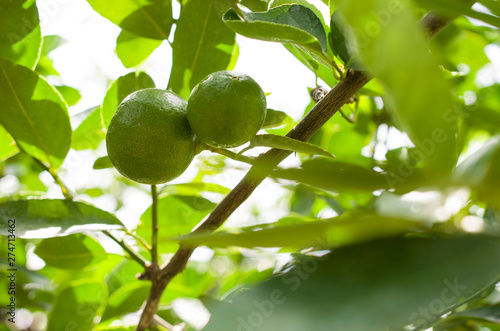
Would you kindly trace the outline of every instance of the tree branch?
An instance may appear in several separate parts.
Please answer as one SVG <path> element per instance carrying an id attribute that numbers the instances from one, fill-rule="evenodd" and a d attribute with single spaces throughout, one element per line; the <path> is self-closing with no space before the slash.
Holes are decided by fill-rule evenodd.
<path id="1" fill-rule="evenodd" d="M 196 227 L 191 233 L 195 233 L 214 230 L 221 226 L 232 213 L 246 200 L 260 183 L 266 178 L 268 173 L 282 161 L 293 152 L 276 149 L 272 149 L 254 159 L 254 165 L 240 182 L 211 213 L 208 218 Z M 357 71 L 348 70 L 345 80 L 341 81 L 322 99 L 312 109 L 286 136 L 303 141 L 307 141 L 358 91 L 372 79 L 366 73 Z M 140 322 L 136 330 L 143 331 L 150 325 L 163 292 L 170 281 L 184 269 L 194 249 L 181 246 L 169 262 L 161 267 L 159 275 L 160 279 L 154 282 L 144 310 L 141 316 Z M 422 20 L 431 38 L 450 22 L 450 18 L 441 18 L 436 14 L 431 12 Z"/>

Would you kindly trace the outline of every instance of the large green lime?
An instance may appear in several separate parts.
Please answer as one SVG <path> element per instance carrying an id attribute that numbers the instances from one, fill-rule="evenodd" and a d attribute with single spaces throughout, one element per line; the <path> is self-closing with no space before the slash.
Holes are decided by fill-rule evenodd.
<path id="1" fill-rule="evenodd" d="M 158 184 L 167 182 L 181 175 L 192 161 L 195 151 L 195 136 L 189 126 L 187 119 L 187 105 L 186 101 L 173 92 L 151 88 L 137 91 L 126 97 L 119 106 L 110 123 L 106 138 L 106 144 L 109 158 L 114 167 L 124 176 L 139 183 L 150 184 Z"/>
<path id="2" fill-rule="evenodd" d="M 209 75 L 196 85 L 191 94 L 188 101 L 188 119 L 192 129 L 200 140 L 208 145 L 215 147 L 235 147 L 243 144 L 251 139 L 263 125 L 267 111 L 265 94 L 257 83 L 250 77 L 244 74 L 228 71 L 219 71 Z"/>

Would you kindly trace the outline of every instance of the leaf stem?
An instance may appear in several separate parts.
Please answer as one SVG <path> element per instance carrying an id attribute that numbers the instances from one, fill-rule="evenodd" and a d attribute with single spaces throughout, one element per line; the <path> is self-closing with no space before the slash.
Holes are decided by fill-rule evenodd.
<path id="1" fill-rule="evenodd" d="M 41 167 L 51 175 L 54 180 L 59 186 L 61 190 L 64 197 L 69 200 L 73 200 L 74 199 L 74 195 L 64 183 L 53 168 L 48 166 L 40 160 L 32 156 L 31 156 L 34 161 Z"/>
<path id="2" fill-rule="evenodd" d="M 156 185 L 151 185 L 151 191 L 153 203 L 152 204 L 152 241 L 151 254 L 152 264 L 154 267 L 158 265 L 158 198 L 157 189 Z"/>
<path id="3" fill-rule="evenodd" d="M 115 237 L 110 231 L 106 230 L 105 231 L 101 231 L 123 248 L 123 250 L 129 254 L 131 258 L 140 264 L 143 268 L 147 269 L 150 265 L 151 263 L 148 261 L 138 253 L 123 240 L 116 237 Z"/>

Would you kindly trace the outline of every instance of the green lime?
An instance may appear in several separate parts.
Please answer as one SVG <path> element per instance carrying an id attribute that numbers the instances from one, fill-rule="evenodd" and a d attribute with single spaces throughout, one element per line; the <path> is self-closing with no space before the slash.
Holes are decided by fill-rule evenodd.
<path id="1" fill-rule="evenodd" d="M 188 120 L 198 139 L 208 145 L 215 147 L 235 147 L 243 144 L 252 139 L 263 125 L 267 111 L 265 95 L 260 86 L 250 77 L 244 74 L 228 71 L 219 71 L 209 75 L 196 85 L 192 91 L 188 101 Z"/>
<path id="2" fill-rule="evenodd" d="M 190 164 L 195 154 L 195 136 L 189 126 L 187 119 L 187 105 L 186 101 L 173 92 L 159 89 L 147 88 L 135 92 L 126 97 L 119 106 L 109 125 L 106 138 L 106 144 L 109 158 L 114 167 L 124 176 L 134 181 L 145 184 L 158 184 L 167 182 L 181 175 Z"/>

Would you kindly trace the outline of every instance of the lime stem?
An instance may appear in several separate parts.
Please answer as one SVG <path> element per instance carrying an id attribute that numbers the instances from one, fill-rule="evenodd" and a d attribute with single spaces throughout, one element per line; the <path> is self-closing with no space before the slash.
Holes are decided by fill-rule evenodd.
<path id="1" fill-rule="evenodd" d="M 152 204 L 152 241 L 151 254 L 153 268 L 158 266 L 158 200 L 157 189 L 156 185 L 151 185 L 151 191 L 153 203 Z"/>
<path id="2" fill-rule="evenodd" d="M 122 247 L 123 250 L 129 254 L 131 258 L 140 264 L 143 268 L 147 269 L 147 268 L 150 264 L 150 262 L 148 261 L 138 253 L 123 240 L 116 237 L 107 230 L 103 231 L 102 232 Z"/>
<path id="3" fill-rule="evenodd" d="M 255 161 L 255 158 L 242 155 L 238 153 L 233 152 L 226 149 L 224 149 L 213 147 L 207 145 L 206 147 L 205 145 L 205 149 L 218 154 L 225 156 L 234 160 L 246 163 L 252 165 L 254 165 Z"/>

